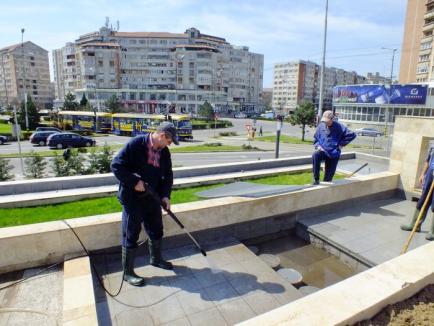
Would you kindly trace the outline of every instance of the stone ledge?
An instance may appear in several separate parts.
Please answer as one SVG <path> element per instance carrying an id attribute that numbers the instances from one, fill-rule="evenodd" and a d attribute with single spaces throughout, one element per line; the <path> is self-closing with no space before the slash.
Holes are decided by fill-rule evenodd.
<path id="1" fill-rule="evenodd" d="M 387 172 L 374 175 L 362 176 L 331 185 L 321 185 L 288 193 L 258 198 L 230 197 L 207 200 L 197 202 L 174 205 L 173 210 L 190 232 L 205 231 L 222 227 L 226 227 L 240 223 L 249 222 L 280 216 L 291 218 L 291 214 L 332 204 L 396 189 L 398 185 L 399 175 Z M 66 255 L 83 255 L 83 250 L 74 235 L 65 223 L 61 221 L 54 221 L 23 226 L 0 228 L 0 245 L 3 250 L 0 253 L 0 273 L 62 261 Z M 89 250 L 96 250 L 119 245 L 120 233 L 120 213 L 102 215 L 67 220 Z M 176 236 L 184 233 L 171 218 L 164 216 L 165 233 L 166 237 Z M 266 229 L 258 231 L 266 232 Z"/>
<path id="2" fill-rule="evenodd" d="M 82 257 L 67 261 L 64 264 L 64 284 L 63 307 L 63 325 L 98 325 L 97 318 L 92 279 L 89 257 Z"/>

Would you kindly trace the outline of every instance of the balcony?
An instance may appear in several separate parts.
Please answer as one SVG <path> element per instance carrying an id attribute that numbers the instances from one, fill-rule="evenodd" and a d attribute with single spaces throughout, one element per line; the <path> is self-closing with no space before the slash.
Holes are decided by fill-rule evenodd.
<path id="1" fill-rule="evenodd" d="M 423 32 L 433 30 L 434 28 L 434 22 L 431 22 L 427 24 L 422 27 L 422 30 Z"/>
<path id="2" fill-rule="evenodd" d="M 431 10 L 427 12 L 424 14 L 424 19 L 429 19 L 433 17 L 434 17 L 434 10 Z"/>

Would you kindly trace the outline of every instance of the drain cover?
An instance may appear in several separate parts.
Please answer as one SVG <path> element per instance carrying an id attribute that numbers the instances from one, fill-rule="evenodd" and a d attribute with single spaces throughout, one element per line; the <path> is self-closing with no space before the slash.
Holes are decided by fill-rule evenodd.
<path id="1" fill-rule="evenodd" d="M 282 268 L 277 271 L 278 275 L 279 274 L 284 278 L 290 282 L 292 284 L 294 284 L 301 283 L 303 278 L 301 274 L 297 271 L 293 269 L 289 268 Z"/>
<path id="2" fill-rule="evenodd" d="M 280 264 L 280 258 L 274 255 L 270 254 L 262 254 L 258 256 L 269 266 L 274 269 L 276 269 Z"/>

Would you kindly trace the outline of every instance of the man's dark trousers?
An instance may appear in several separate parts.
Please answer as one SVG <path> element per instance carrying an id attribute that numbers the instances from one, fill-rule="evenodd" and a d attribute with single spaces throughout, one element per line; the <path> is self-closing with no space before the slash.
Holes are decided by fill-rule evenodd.
<path id="1" fill-rule="evenodd" d="M 122 216 L 122 246 L 128 248 L 133 248 L 137 247 L 137 242 L 141 229 L 141 224 L 143 224 L 146 232 L 151 240 L 160 240 L 163 235 L 163 229 L 161 207 L 156 201 L 150 198 L 146 198 L 141 200 L 139 204 L 123 205 Z"/>
<path id="2" fill-rule="evenodd" d="M 312 154 L 313 166 L 313 171 L 314 179 L 315 181 L 319 181 L 320 175 L 320 171 L 321 161 L 325 161 L 324 181 L 327 182 L 331 182 L 333 178 L 336 171 L 337 166 L 339 159 L 339 157 L 335 158 L 329 158 L 324 151 L 317 150 Z"/>

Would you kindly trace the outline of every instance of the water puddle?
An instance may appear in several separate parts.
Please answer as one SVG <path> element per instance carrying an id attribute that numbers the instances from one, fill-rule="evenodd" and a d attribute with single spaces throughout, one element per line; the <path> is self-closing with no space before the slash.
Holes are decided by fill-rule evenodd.
<path id="1" fill-rule="evenodd" d="M 281 261 L 280 268 L 292 268 L 302 274 L 304 284 L 321 288 L 329 286 L 356 274 L 356 271 L 343 263 L 336 257 L 330 254 L 324 250 L 313 246 L 292 234 L 275 239 L 269 240 L 251 239 L 248 244 L 253 244 L 259 248 L 259 254 L 272 254 L 278 256 Z"/>

